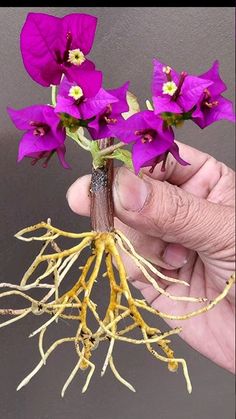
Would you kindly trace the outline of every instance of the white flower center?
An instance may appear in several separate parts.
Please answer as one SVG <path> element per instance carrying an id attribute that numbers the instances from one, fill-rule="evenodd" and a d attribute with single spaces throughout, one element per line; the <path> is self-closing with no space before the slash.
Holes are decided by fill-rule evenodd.
<path id="1" fill-rule="evenodd" d="M 85 57 L 83 53 L 80 49 L 75 49 L 73 50 L 69 50 L 69 54 L 68 61 L 69 62 L 72 64 L 79 66 L 85 61 Z"/>
<path id="2" fill-rule="evenodd" d="M 177 88 L 176 84 L 172 81 L 167 81 L 169 82 L 164 83 L 162 87 L 162 90 L 163 94 L 170 94 L 168 95 L 173 96 L 177 89 Z"/>
<path id="3" fill-rule="evenodd" d="M 83 91 L 81 87 L 79 86 L 72 86 L 69 91 L 68 97 L 69 96 L 75 99 L 76 100 L 80 99 L 83 95 Z"/>

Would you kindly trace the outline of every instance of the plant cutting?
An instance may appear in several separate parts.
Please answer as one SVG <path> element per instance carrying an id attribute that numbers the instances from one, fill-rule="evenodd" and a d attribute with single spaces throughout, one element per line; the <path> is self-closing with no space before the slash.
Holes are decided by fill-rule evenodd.
<path id="1" fill-rule="evenodd" d="M 18 110 L 8 108 L 9 115 L 16 128 L 24 132 L 19 144 L 18 162 L 28 157 L 33 165 L 42 163 L 45 169 L 56 155 L 64 169 L 70 168 L 66 158 L 66 144 L 71 140 L 91 155 L 92 173 L 90 190 L 91 200 L 91 231 L 80 233 L 63 231 L 52 224 L 50 219 L 22 229 L 15 235 L 19 239 L 28 242 L 37 241 L 40 245 L 39 252 L 23 276 L 19 284 L 1 283 L 0 301 L 7 297 L 18 296 L 26 305 L 19 309 L 1 306 L 0 314 L 10 318 L 0 324 L 0 329 L 29 315 L 42 315 L 42 325 L 32 332 L 30 338 L 37 335 L 40 358 L 36 366 L 19 385 L 18 390 L 26 385 L 39 370 L 47 363 L 50 356 L 59 346 L 69 343 L 73 345 L 76 353 L 76 362 L 61 391 L 62 397 L 79 370 L 87 370 L 87 375 L 82 392 L 87 390 L 94 371 L 93 352 L 101 342 L 108 343 L 101 374 L 104 375 L 108 366 L 120 382 L 134 392 L 134 388 L 118 371 L 114 358 L 114 346 L 117 341 L 144 346 L 155 358 L 165 363 L 170 371 L 175 372 L 181 366 L 185 378 L 188 392 L 192 391 L 186 360 L 175 356 L 170 337 L 181 332 L 181 326 L 162 332 L 156 325 L 157 318 L 187 321 L 212 309 L 227 295 L 236 280 L 234 275 L 227 279 L 224 289 L 216 298 L 210 301 L 203 295 L 190 296 L 185 294 L 172 295 L 163 284 L 175 283 L 181 288 L 190 287 L 186 279 L 167 276 L 147 259 L 138 253 L 130 241 L 121 231 L 114 228 L 114 212 L 112 195 L 113 169 L 114 160 L 118 160 L 134 171 L 137 176 L 142 176 L 142 169 L 148 167 L 151 173 L 158 164 L 164 172 L 170 153 L 183 168 L 191 163 L 182 159 L 175 137 L 175 130 L 187 121 L 196 123 L 201 129 L 220 119 L 235 120 L 232 103 L 221 94 L 227 89 L 219 74 L 219 64 L 216 60 L 208 71 L 198 76 L 189 74 L 185 70 L 180 72 L 154 58 L 152 84 L 152 101 L 147 100 L 147 109 L 141 111 L 137 99 L 129 89 L 129 81 L 120 87 L 107 90 L 103 85 L 103 75 L 87 57 L 93 44 L 97 21 L 96 17 L 83 14 L 71 14 L 61 18 L 39 13 L 29 13 L 21 33 L 21 53 L 26 70 L 32 79 L 43 87 L 51 89 L 51 103 L 34 105 Z M 156 291 L 169 300 L 196 303 L 196 309 L 190 312 L 176 315 L 154 309 L 144 300 L 133 297 L 125 265 L 122 259 L 123 253 L 129 257 Z M 55 341 L 49 348 L 45 347 L 44 336 L 54 324 L 60 327 L 60 318 L 76 324 L 76 334 Z M 105 316 L 92 296 L 95 283 L 102 287 L 105 280 L 109 282 L 110 294 Z M 69 273 L 88 247 L 90 253 L 76 277 L 67 281 Z M 145 312 L 153 313 L 153 324 L 148 324 L 145 318 Z M 60 238 L 68 239 L 73 245 L 58 244 Z M 64 292 L 62 286 L 67 282 L 68 290 Z M 36 298 L 35 290 L 40 290 L 40 297 Z M 90 321 L 91 315 L 96 323 L 96 328 Z M 101 266 L 104 261 L 106 269 L 104 273 Z"/>

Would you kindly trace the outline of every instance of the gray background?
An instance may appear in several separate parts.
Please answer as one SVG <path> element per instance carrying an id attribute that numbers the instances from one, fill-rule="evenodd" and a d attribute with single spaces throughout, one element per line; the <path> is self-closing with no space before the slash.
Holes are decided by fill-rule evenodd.
<path id="1" fill-rule="evenodd" d="M 27 13 L 33 10 L 62 16 L 71 12 L 85 12 L 97 15 L 99 19 L 96 41 L 91 57 L 104 72 L 105 85 L 109 88 L 120 85 L 127 80 L 131 80 L 131 90 L 141 98 L 141 104 L 151 94 L 149 89 L 153 57 L 157 57 L 179 70 L 185 69 L 196 74 L 206 71 L 217 57 L 221 64 L 221 73 L 229 88 L 226 96 L 233 100 L 234 84 L 234 8 L 115 8 L 111 7 L 77 8 L 0 8 L 0 60 L 1 65 L 0 102 L 1 111 L 0 136 L 1 236 L 1 281 L 17 282 L 38 248 L 14 239 L 13 234 L 24 226 L 32 224 L 51 216 L 56 226 L 69 230 L 85 230 L 89 225 L 88 220 L 70 213 L 65 197 L 67 188 L 81 174 L 89 171 L 89 160 L 85 154 L 79 155 L 75 146 L 69 143 L 67 156 L 73 170 L 63 171 L 56 160 L 51 163 L 48 170 L 44 170 L 39 166 L 32 168 L 28 160 L 16 165 L 17 145 L 20 135 L 11 123 L 5 111 L 7 105 L 18 108 L 35 103 L 48 102 L 48 91 L 35 84 L 27 75 L 22 64 L 19 48 L 19 34 Z M 193 350 L 179 339 L 175 339 L 176 353 L 185 357 L 188 362 L 193 385 L 193 394 L 188 396 L 182 374 L 170 374 L 163 365 L 155 361 L 143 348 L 121 345 L 116 352 L 117 362 L 122 373 L 135 385 L 137 393 L 133 394 L 120 385 L 109 372 L 101 379 L 97 370 L 88 392 L 84 396 L 80 393 L 84 379 L 81 373 L 69 389 L 64 400 L 60 399 L 60 390 L 75 361 L 72 348 L 59 349 L 49 361 L 46 368 L 41 371 L 26 388 L 16 394 L 15 389 L 20 380 L 30 371 L 39 359 L 36 340 L 27 339 L 28 334 L 42 322 L 42 318 L 31 317 L 0 331 L 0 416 L 5 419 L 52 419 L 77 418 L 128 419 L 132 418 L 187 419 L 233 419 L 234 377 Z M 179 133 L 180 140 L 210 153 L 230 166 L 234 164 L 234 128 L 230 123 L 221 121 L 203 131 L 189 122 Z M 94 357 L 100 366 L 104 355 L 104 348 L 99 348 Z M 61 329 L 70 336 L 70 325 L 60 322 Z M 102 291 L 98 286 L 97 299 L 102 303 Z"/>

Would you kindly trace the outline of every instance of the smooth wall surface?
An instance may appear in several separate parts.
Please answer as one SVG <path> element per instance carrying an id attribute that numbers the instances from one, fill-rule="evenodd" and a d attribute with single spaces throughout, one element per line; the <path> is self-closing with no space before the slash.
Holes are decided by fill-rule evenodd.
<path id="1" fill-rule="evenodd" d="M 28 76 L 24 70 L 19 49 L 19 34 L 28 12 L 35 11 L 61 16 L 74 12 L 86 12 L 100 17 L 96 39 L 91 57 L 104 72 L 105 87 L 110 88 L 118 86 L 127 80 L 131 80 L 131 90 L 137 94 L 143 106 L 146 98 L 150 97 L 150 81 L 152 69 L 152 58 L 156 57 L 179 70 L 186 70 L 196 75 L 205 72 L 216 58 L 220 60 L 222 76 L 229 88 L 226 97 L 233 99 L 234 83 L 234 8 L 151 8 L 75 7 L 9 8 L 0 8 L 0 105 L 1 109 L 0 138 L 0 179 L 1 197 L 0 201 L 1 227 L 0 281 L 18 282 L 37 251 L 37 247 L 16 240 L 13 235 L 24 226 L 33 224 L 50 216 L 57 226 L 68 230 L 81 231 L 89 228 L 89 221 L 72 213 L 68 207 L 65 197 L 69 185 L 80 175 L 89 171 L 89 158 L 83 153 L 79 155 L 75 145 L 68 144 L 68 160 L 72 167 L 70 171 L 63 171 L 55 160 L 46 171 L 39 166 L 32 167 L 27 160 L 18 165 L 16 161 L 18 141 L 21 135 L 10 122 L 5 110 L 8 105 L 18 108 L 37 103 L 47 103 L 50 92 L 35 84 Z M 116 356 L 120 371 L 136 387 L 137 393 L 132 393 L 115 380 L 110 371 L 101 380 L 98 367 L 88 392 L 84 395 L 80 395 L 85 376 L 81 372 L 69 389 L 64 399 L 60 399 L 60 391 L 75 362 L 75 356 L 71 347 L 58 349 L 48 363 L 26 388 L 16 393 L 16 387 L 23 377 L 28 374 L 38 361 L 37 338 L 28 339 L 29 333 L 42 323 L 42 318 L 32 317 L 0 330 L 0 417 L 6 419 L 93 419 L 149 419 L 153 418 L 164 419 L 232 419 L 234 415 L 234 377 L 193 350 L 178 338 L 174 339 L 176 354 L 185 357 L 188 363 L 193 385 L 193 392 L 191 396 L 187 394 L 181 370 L 176 374 L 170 374 L 164 366 L 153 359 L 143 348 L 117 344 Z M 221 121 L 202 131 L 189 122 L 179 133 L 179 140 L 206 151 L 233 168 L 234 162 L 234 128 L 230 123 Z M 59 322 L 56 329 L 47 341 L 47 346 L 57 335 L 59 326 L 68 336 L 72 332 L 67 322 Z M 94 355 L 100 368 L 105 354 L 105 348 L 99 348 Z M 103 305 L 102 287 L 97 286 L 97 300 Z"/>

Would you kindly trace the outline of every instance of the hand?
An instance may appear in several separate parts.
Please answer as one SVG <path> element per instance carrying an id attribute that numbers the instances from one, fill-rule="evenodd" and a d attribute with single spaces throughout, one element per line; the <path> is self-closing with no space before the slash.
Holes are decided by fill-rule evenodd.
<path id="1" fill-rule="evenodd" d="M 160 267 L 163 273 L 188 281 L 191 287 L 185 287 L 178 284 L 163 284 L 171 294 L 207 297 L 210 301 L 223 290 L 226 281 L 235 269 L 234 232 L 234 172 L 224 164 L 217 161 L 212 157 L 188 146 L 179 143 L 180 153 L 183 159 L 192 164 L 183 168 L 169 155 L 165 172 L 161 172 L 158 164 L 151 175 L 148 168 L 144 169 L 142 179 L 123 167 L 116 171 L 113 192 L 116 218 L 115 227 L 123 231 L 132 243 L 138 253 Z M 197 317 L 182 321 L 168 321 L 171 327 L 184 326 L 180 335 L 187 343 L 219 365 L 234 372 L 234 289 L 212 310 Z M 173 314 L 183 314 L 199 308 L 199 304 L 171 300 L 157 292 L 146 280 L 126 255 L 122 255 L 129 278 L 154 308 Z M 70 187 L 67 196 L 71 209 L 80 215 L 89 215 L 90 200 L 89 195 L 90 174 L 79 179 Z"/>

